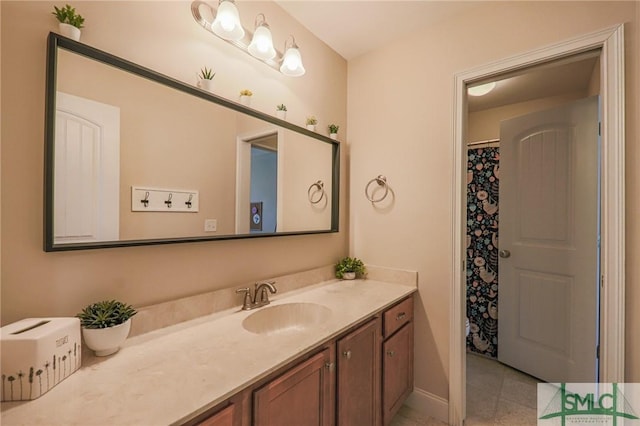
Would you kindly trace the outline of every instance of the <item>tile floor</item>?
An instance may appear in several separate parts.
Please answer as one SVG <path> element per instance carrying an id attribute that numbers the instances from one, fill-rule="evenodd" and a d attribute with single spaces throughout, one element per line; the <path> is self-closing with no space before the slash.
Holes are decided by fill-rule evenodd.
<path id="1" fill-rule="evenodd" d="M 536 412 L 537 386 L 538 380 L 532 377 L 493 360 L 471 353 L 467 353 L 467 417 L 465 421 L 465 426 L 493 426 L 506 425 L 510 426 L 525 425 L 536 426 Z M 426 416 L 404 405 L 393 419 L 391 426 L 442 426 L 447 424 Z"/>

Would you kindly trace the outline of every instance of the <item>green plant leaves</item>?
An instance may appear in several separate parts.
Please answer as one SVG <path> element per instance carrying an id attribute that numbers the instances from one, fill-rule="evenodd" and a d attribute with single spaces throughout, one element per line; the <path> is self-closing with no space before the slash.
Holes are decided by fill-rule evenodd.
<path id="1" fill-rule="evenodd" d="M 131 306 L 115 300 L 110 301 L 103 301 L 92 304 L 84 308 L 81 312 L 75 316 L 80 319 L 82 327 L 93 329 L 112 327 L 124 323 L 138 312 Z"/>

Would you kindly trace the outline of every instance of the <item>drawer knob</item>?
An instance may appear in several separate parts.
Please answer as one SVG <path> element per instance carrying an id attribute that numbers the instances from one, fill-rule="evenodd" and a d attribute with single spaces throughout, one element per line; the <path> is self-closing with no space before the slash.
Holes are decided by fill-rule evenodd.
<path id="1" fill-rule="evenodd" d="M 393 357 L 395 355 L 395 351 L 391 350 L 387 351 L 387 355 L 390 357 Z"/>
<path id="2" fill-rule="evenodd" d="M 351 359 L 352 353 L 350 350 L 346 350 L 348 351 L 343 351 L 342 355 L 347 359 Z"/>
<path id="3" fill-rule="evenodd" d="M 406 313 L 404 312 L 402 312 L 398 314 L 397 313 L 396 320 L 399 320 L 397 321 L 404 319 L 406 317 Z"/>

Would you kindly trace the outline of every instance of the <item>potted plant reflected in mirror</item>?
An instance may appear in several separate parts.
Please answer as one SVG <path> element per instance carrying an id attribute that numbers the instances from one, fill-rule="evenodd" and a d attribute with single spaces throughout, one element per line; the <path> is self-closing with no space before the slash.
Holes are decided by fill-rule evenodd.
<path id="1" fill-rule="evenodd" d="M 253 95 L 252 91 L 247 89 L 244 89 L 240 91 L 240 103 L 246 106 L 250 106 L 251 100 L 252 95 Z"/>
<path id="2" fill-rule="evenodd" d="M 356 278 L 364 278 L 366 275 L 366 268 L 364 264 L 361 260 L 357 258 L 346 257 L 341 260 L 335 266 L 336 277 L 340 279 L 347 280 L 352 280 Z"/>
<path id="3" fill-rule="evenodd" d="M 198 87 L 209 92 L 213 93 L 213 79 L 216 73 L 211 70 L 205 67 L 200 70 L 200 74 L 198 74 Z"/>
<path id="4" fill-rule="evenodd" d="M 311 131 L 315 131 L 316 129 L 316 124 L 317 126 L 318 120 L 314 117 L 316 116 L 308 116 L 306 119 L 306 128 Z"/>
<path id="5" fill-rule="evenodd" d="M 113 300 L 94 303 L 84 308 L 81 312 L 75 316 L 80 319 L 83 338 L 86 345 L 95 352 L 96 356 L 105 356 L 110 355 L 118 351 L 130 333 L 131 319 L 137 312 L 133 307 L 118 301 Z"/>
<path id="6" fill-rule="evenodd" d="M 286 105 L 282 104 L 280 104 L 276 106 L 276 116 L 281 119 L 284 120 L 286 119 L 286 115 L 287 109 Z"/>
<path id="7" fill-rule="evenodd" d="M 339 129 L 339 126 L 335 124 L 330 124 L 328 127 L 329 133 L 329 137 L 334 140 L 338 139 L 337 138 L 337 134 Z"/>
<path id="8" fill-rule="evenodd" d="M 83 28 L 84 19 L 81 15 L 77 14 L 75 9 L 68 4 L 61 8 L 54 6 L 54 12 L 52 12 L 59 22 L 59 33 L 64 36 L 72 39 L 76 41 L 80 41 L 81 32 L 81 28 Z"/>

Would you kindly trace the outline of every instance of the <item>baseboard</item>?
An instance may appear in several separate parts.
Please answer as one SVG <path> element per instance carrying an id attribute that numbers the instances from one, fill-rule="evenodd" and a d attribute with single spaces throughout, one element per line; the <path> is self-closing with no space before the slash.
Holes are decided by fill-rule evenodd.
<path id="1" fill-rule="evenodd" d="M 448 413 L 449 409 L 448 404 L 448 400 L 419 388 L 415 388 L 407 399 L 405 403 L 408 406 L 424 415 L 432 417 L 443 422 L 448 423 Z"/>

